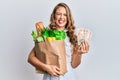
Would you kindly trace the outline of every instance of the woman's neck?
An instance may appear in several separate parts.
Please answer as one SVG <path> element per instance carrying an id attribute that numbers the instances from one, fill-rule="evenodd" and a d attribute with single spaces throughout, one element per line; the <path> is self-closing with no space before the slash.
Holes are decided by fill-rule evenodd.
<path id="1" fill-rule="evenodd" d="M 65 28 L 64 27 L 60 27 L 56 26 L 56 30 L 64 30 Z"/>

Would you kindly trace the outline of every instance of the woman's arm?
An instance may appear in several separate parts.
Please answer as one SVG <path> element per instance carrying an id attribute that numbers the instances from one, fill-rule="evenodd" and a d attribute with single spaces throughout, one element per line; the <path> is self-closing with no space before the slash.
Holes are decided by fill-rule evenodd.
<path id="1" fill-rule="evenodd" d="M 28 62 L 35 67 L 39 69 L 40 68 L 44 69 L 45 68 L 45 64 L 40 61 L 36 58 L 34 48 L 33 48 L 30 53 L 28 57 Z"/>
<path id="2" fill-rule="evenodd" d="M 73 68 L 75 68 L 80 65 L 82 56 L 82 54 L 87 53 L 89 50 L 89 46 L 88 42 L 85 41 L 80 44 L 82 45 L 80 45 L 75 49 L 73 49 L 72 57 L 72 61 L 71 64 Z"/>
<path id="3" fill-rule="evenodd" d="M 82 55 L 82 54 L 77 55 L 79 54 L 76 53 L 73 53 L 72 56 L 72 63 L 71 64 L 73 68 L 76 68 L 79 64 L 80 66 Z"/>
<path id="4" fill-rule="evenodd" d="M 57 66 L 53 65 L 49 65 L 45 64 L 38 60 L 36 56 L 35 57 L 35 52 L 34 48 L 33 48 L 30 53 L 28 57 L 28 62 L 32 65 L 38 69 L 41 68 L 49 73 L 50 75 L 55 76 L 59 76 L 60 74 L 59 70 L 60 72 L 60 70 Z"/>

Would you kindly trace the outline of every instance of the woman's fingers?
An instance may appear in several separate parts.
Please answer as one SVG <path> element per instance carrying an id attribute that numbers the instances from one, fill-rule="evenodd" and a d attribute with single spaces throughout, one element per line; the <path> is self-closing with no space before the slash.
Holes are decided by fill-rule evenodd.
<path id="1" fill-rule="evenodd" d="M 56 67 L 58 66 L 52 65 L 46 65 L 46 70 L 50 75 L 55 76 L 60 76 L 60 68 Z"/>
<path id="2" fill-rule="evenodd" d="M 86 51 L 87 53 L 89 50 L 89 45 L 87 41 L 85 41 Z"/>
<path id="3" fill-rule="evenodd" d="M 87 52 L 86 51 L 86 47 L 83 41 L 79 47 L 79 50 L 83 53 Z"/>
<path id="4" fill-rule="evenodd" d="M 79 51 L 81 51 L 83 53 L 87 53 L 89 50 L 89 45 L 87 41 L 84 41 L 84 43 L 83 41 L 79 47 Z"/>
<path id="5" fill-rule="evenodd" d="M 86 46 L 84 41 L 82 44 L 82 51 L 85 52 L 86 50 Z"/>
<path id="6" fill-rule="evenodd" d="M 56 66 L 52 65 L 52 74 L 50 75 L 55 76 L 60 76 L 60 69 Z"/>
<path id="7" fill-rule="evenodd" d="M 55 71 L 57 77 L 58 76 L 60 75 L 60 67 L 59 69 L 56 65 L 55 67 Z"/>
<path id="8" fill-rule="evenodd" d="M 59 69 L 57 66 L 55 66 L 57 71 L 60 71 L 60 67 Z"/>

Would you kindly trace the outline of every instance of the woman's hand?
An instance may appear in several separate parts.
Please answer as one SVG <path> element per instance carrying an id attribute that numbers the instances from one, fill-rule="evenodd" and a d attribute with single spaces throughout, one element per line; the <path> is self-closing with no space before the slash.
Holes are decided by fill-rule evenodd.
<path id="1" fill-rule="evenodd" d="M 60 76 L 60 70 L 57 66 L 53 65 L 46 65 L 45 71 L 47 71 L 50 75 L 55 76 Z"/>
<path id="2" fill-rule="evenodd" d="M 82 55 L 82 54 L 87 53 L 89 50 L 89 43 L 86 41 L 82 41 L 84 42 L 80 42 L 82 43 L 75 48 L 74 49 L 72 55 L 72 63 L 71 64 L 73 68 L 76 68 L 79 64 L 80 66 Z"/>
<path id="3" fill-rule="evenodd" d="M 86 53 L 88 53 L 90 47 L 88 42 L 86 41 L 85 41 L 81 42 L 81 43 L 78 47 L 78 54 L 81 54 L 79 55 Z"/>

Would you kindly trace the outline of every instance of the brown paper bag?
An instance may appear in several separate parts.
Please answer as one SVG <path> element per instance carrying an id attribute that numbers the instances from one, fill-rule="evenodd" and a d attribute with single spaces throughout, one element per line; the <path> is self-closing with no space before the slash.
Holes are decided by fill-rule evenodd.
<path id="1" fill-rule="evenodd" d="M 46 64 L 53 65 L 55 65 L 59 67 L 60 69 L 60 73 L 63 74 L 67 72 L 66 60 L 65 45 L 64 40 L 57 40 L 51 41 L 47 41 L 45 37 L 44 39 L 46 41 L 43 42 L 35 43 L 35 47 L 36 57 L 41 61 Z M 35 68 L 37 69 L 35 70 L 39 73 L 46 73 L 44 70 L 40 69 Z"/>

